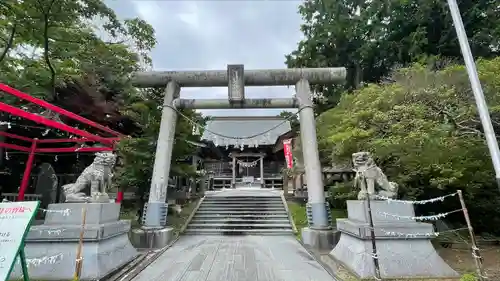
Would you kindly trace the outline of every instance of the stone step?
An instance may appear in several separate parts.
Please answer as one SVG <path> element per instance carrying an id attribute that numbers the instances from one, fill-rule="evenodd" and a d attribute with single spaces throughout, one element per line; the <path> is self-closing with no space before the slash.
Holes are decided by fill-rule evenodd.
<path id="1" fill-rule="evenodd" d="M 209 224 L 213 223 L 217 224 L 226 223 L 230 223 L 235 225 L 242 224 L 254 223 L 265 224 L 289 224 L 289 220 L 287 219 L 279 219 L 281 220 L 274 219 L 270 219 L 252 218 L 248 219 L 240 218 L 234 217 L 236 218 L 222 219 L 218 218 L 210 219 L 205 219 L 193 218 L 190 223 L 199 224 Z"/>
<path id="2" fill-rule="evenodd" d="M 196 214 L 207 214 L 218 215 L 216 214 L 223 215 L 236 215 L 234 216 L 243 215 L 259 215 L 257 214 L 266 215 L 270 214 L 277 215 L 287 215 L 286 211 L 284 209 L 282 210 L 267 211 L 266 209 L 265 211 L 259 210 L 228 210 L 230 211 L 224 210 L 207 210 L 199 209 Z"/>
<path id="3" fill-rule="evenodd" d="M 281 211 L 285 211 L 285 207 L 267 207 L 259 206 L 249 207 L 245 206 L 239 207 L 233 207 L 219 206 L 215 207 L 209 206 L 199 206 L 201 207 L 197 210 L 208 211 L 262 211 L 266 212 Z"/>
<path id="4" fill-rule="evenodd" d="M 262 215 L 248 214 L 233 215 L 229 214 L 202 214 L 198 213 L 192 218 L 194 219 L 215 220 L 217 220 L 227 218 L 234 219 L 232 218 L 244 219 L 249 218 L 253 218 L 261 220 L 268 219 L 287 219 L 288 221 L 288 215 L 286 214 L 266 214 Z"/>
<path id="5" fill-rule="evenodd" d="M 196 228 L 211 229 L 243 229 L 241 230 L 248 229 L 290 229 L 292 228 L 290 224 L 247 224 L 240 224 L 222 223 L 213 224 L 215 223 L 204 224 L 199 224 L 193 223 L 188 225 L 188 228 L 192 229 Z"/>
<path id="6" fill-rule="evenodd" d="M 283 205 L 283 203 L 280 199 L 280 201 L 250 201 L 252 200 L 244 201 L 245 200 L 239 201 L 225 201 L 227 200 L 222 201 L 216 200 L 210 201 L 206 201 L 204 200 L 202 204 L 212 204 L 231 205 L 239 205 L 243 204 L 248 205 L 258 205 L 262 204 L 269 205 L 269 204 L 274 205 Z"/>
<path id="7" fill-rule="evenodd" d="M 283 202 L 219 202 L 213 201 L 215 202 L 204 202 L 203 201 L 202 206 L 260 206 L 283 206 Z"/>
<path id="8" fill-rule="evenodd" d="M 247 229 L 243 230 L 227 229 L 223 230 L 211 229 L 191 229 L 188 227 L 184 234 L 187 235 L 228 235 L 226 236 L 235 235 L 233 236 L 242 235 L 265 235 L 288 236 L 293 234 L 293 230 L 291 229 Z"/>
<path id="9" fill-rule="evenodd" d="M 204 202 L 213 201 L 230 201 L 235 202 L 244 201 L 242 202 L 254 201 L 277 202 L 282 202 L 282 201 L 281 197 L 230 197 L 224 197 L 212 196 L 210 197 L 205 197 Z"/>

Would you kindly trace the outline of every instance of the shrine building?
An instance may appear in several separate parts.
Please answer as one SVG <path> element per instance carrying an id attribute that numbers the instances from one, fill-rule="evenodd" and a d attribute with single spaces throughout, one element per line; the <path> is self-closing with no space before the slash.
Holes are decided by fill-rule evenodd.
<path id="1" fill-rule="evenodd" d="M 216 190 L 224 188 L 259 188 L 282 189 L 284 181 L 283 176 L 283 169 L 287 167 L 284 154 L 283 140 L 293 138 L 289 121 L 281 117 L 273 116 L 256 117 L 250 116 L 239 116 L 235 117 L 213 117 L 207 123 L 201 139 L 207 145 L 202 150 L 204 166 L 209 190 Z"/>

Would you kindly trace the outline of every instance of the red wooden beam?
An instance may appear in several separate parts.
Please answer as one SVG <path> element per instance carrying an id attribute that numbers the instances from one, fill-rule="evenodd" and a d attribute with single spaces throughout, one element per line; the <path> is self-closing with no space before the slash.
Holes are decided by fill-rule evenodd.
<path id="1" fill-rule="evenodd" d="M 24 196 L 29 183 L 30 177 L 31 172 L 33 165 L 37 143 L 37 139 L 33 139 L 31 147 L 29 150 L 30 151 L 28 159 L 25 166 L 25 169 L 20 187 L 17 199 L 17 201 L 22 201 L 24 200 Z"/>
<path id="2" fill-rule="evenodd" d="M 3 143 L 5 142 L 0 142 L 0 147 L 10 149 L 21 151 L 28 152 L 30 151 L 30 148 L 13 144 Z"/>
<path id="3" fill-rule="evenodd" d="M 33 139 L 27 137 L 21 136 L 14 134 L 9 133 L 2 131 L 0 131 L 0 136 L 4 136 L 7 137 L 24 141 L 32 143 Z"/>
<path id="4" fill-rule="evenodd" d="M 30 113 L 18 108 L 8 105 L 4 103 L 0 102 L 0 111 L 3 111 L 13 115 L 18 116 L 31 121 L 47 126 L 54 128 L 74 134 L 95 141 L 107 144 L 113 144 L 113 141 L 106 138 L 89 133 L 83 130 L 77 129 L 68 125 L 51 120 L 35 114 Z"/>
<path id="5" fill-rule="evenodd" d="M 90 140 L 86 138 L 68 138 L 64 139 L 43 139 L 38 141 L 38 143 L 78 143 L 89 142 L 93 142 L 93 140 Z M 107 138 L 108 140 L 113 141 L 118 141 L 121 139 L 119 138 Z"/>
<path id="6" fill-rule="evenodd" d="M 70 153 L 91 152 L 98 152 L 109 151 L 113 151 L 113 148 L 109 147 L 85 147 L 81 148 L 77 147 L 71 147 L 67 148 L 39 148 L 35 150 L 35 153 Z"/>
<path id="7" fill-rule="evenodd" d="M 59 107 L 20 91 L 4 84 L 0 82 L 0 90 L 24 100 L 26 100 L 30 102 L 70 118 L 72 119 L 99 129 L 115 136 L 123 136 L 122 134 L 102 125 L 85 118 L 66 110 Z"/>

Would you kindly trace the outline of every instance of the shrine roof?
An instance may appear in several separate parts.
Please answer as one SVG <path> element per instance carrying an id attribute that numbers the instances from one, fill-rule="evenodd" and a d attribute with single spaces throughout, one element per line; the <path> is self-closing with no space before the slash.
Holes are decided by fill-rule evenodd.
<path id="1" fill-rule="evenodd" d="M 206 123 L 206 129 L 203 133 L 202 140 L 211 141 L 218 146 L 235 145 L 239 145 L 243 143 L 245 145 L 274 145 L 280 136 L 290 131 L 291 129 L 290 122 L 282 117 L 272 116 L 257 117 L 251 116 L 233 116 L 231 117 L 214 117 Z M 213 134 L 211 132 L 222 135 L 241 139 L 260 134 L 270 129 L 268 133 L 244 140 L 245 141 L 234 139 L 221 137 Z"/>

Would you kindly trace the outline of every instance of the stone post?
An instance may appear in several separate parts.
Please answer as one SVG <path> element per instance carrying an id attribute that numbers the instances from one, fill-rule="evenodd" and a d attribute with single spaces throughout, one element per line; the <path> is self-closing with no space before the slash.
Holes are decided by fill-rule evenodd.
<path id="1" fill-rule="evenodd" d="M 233 154 L 232 159 L 232 186 L 230 187 L 235 188 L 236 186 L 236 158 Z"/>
<path id="2" fill-rule="evenodd" d="M 173 100 L 178 97 L 180 92 L 180 88 L 178 84 L 171 80 L 166 86 L 161 119 L 160 130 L 158 137 L 156 148 L 156 155 L 154 163 L 153 172 L 149 197 L 143 220 L 144 228 L 160 229 L 165 227 L 167 220 L 167 214 L 168 204 L 166 203 L 168 182 L 171 164 L 172 152 L 176 127 L 177 113 L 173 107 Z"/>
<path id="3" fill-rule="evenodd" d="M 265 187 L 264 174 L 264 158 L 262 155 L 260 158 L 260 176 L 261 188 L 264 188 Z"/>
<path id="4" fill-rule="evenodd" d="M 317 145 L 315 120 L 310 91 L 310 86 L 308 80 L 302 79 L 296 83 L 296 91 L 300 106 L 299 109 L 300 131 L 303 154 L 308 193 L 308 202 L 310 206 L 312 214 L 312 223 L 311 228 L 316 229 L 329 229 L 328 216 L 325 204 L 324 188 L 322 178 L 321 167 L 319 159 L 318 145 Z"/>
<path id="5" fill-rule="evenodd" d="M 325 250 L 333 248 L 335 236 L 334 236 L 329 223 L 329 211 L 326 207 L 321 165 L 320 166 L 318 147 L 316 136 L 316 127 L 309 82 L 305 79 L 302 79 L 297 82 L 296 87 L 297 98 L 300 104 L 299 111 L 300 131 L 304 162 L 305 174 L 307 185 L 308 201 L 307 206 L 308 218 L 310 215 L 309 226 L 301 230 L 302 236 L 302 242 L 309 247 L 320 250 Z"/>

